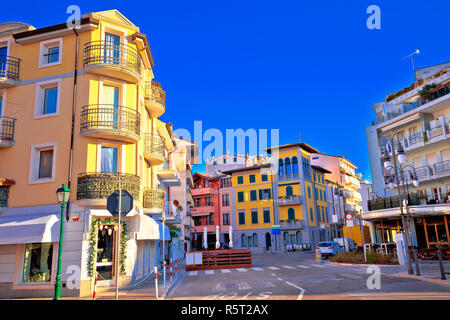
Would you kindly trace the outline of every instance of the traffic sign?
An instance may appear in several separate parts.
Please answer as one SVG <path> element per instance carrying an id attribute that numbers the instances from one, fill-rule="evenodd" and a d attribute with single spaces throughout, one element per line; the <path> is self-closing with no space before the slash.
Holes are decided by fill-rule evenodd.
<path id="1" fill-rule="evenodd" d="M 281 226 L 279 225 L 272 225 L 271 227 L 272 235 L 281 235 Z"/>
<path id="2" fill-rule="evenodd" d="M 347 213 L 345 216 L 347 220 L 352 220 L 353 219 L 353 215 L 351 213 Z"/>
<path id="3" fill-rule="evenodd" d="M 119 201 L 120 191 L 121 193 L 121 215 L 125 215 L 129 213 L 133 208 L 133 198 L 130 193 L 125 190 L 115 190 L 107 199 L 107 210 L 115 217 L 119 215 Z"/>

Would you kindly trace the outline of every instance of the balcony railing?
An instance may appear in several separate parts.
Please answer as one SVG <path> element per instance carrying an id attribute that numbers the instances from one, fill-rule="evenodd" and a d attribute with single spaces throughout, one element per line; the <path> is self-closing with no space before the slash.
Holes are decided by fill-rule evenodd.
<path id="1" fill-rule="evenodd" d="M 303 220 L 286 220 L 284 221 L 280 221 L 280 225 L 282 229 L 292 229 L 303 228 L 304 224 L 303 225 Z"/>
<path id="2" fill-rule="evenodd" d="M 156 157 L 164 159 L 165 155 L 165 147 L 164 138 L 161 137 L 157 134 L 146 133 L 145 136 L 145 148 L 144 152 L 148 155 L 151 155 L 151 157 Z"/>
<path id="3" fill-rule="evenodd" d="M 277 199 L 277 204 L 280 205 L 289 205 L 302 204 L 302 196 L 296 195 L 294 196 L 282 196 Z"/>
<path id="4" fill-rule="evenodd" d="M 440 136 L 444 136 L 444 127 L 441 125 L 438 126 L 430 129 L 429 133 L 430 139 L 432 139 Z"/>
<path id="5" fill-rule="evenodd" d="M 155 209 L 162 210 L 164 206 L 165 196 L 165 191 L 161 189 L 155 188 L 148 188 L 144 190 L 143 199 L 143 207 L 149 209 Z"/>
<path id="6" fill-rule="evenodd" d="M 83 173 L 78 176 L 77 195 L 77 200 L 88 199 L 105 199 L 115 191 L 120 189 L 128 191 L 133 196 L 134 200 L 138 200 L 140 191 L 140 178 L 135 175 L 123 173 Z"/>
<path id="7" fill-rule="evenodd" d="M 149 109 L 152 116 L 157 117 L 161 115 L 165 112 L 165 99 L 166 95 L 164 90 L 159 82 L 153 81 L 146 81 L 145 90 L 146 94 L 145 95 L 145 99 L 146 105 Z"/>
<path id="8" fill-rule="evenodd" d="M 0 55 L 0 78 L 5 78 L 18 81 L 20 80 L 19 76 L 20 72 L 20 69 L 21 59 L 15 57 L 3 55 Z"/>
<path id="9" fill-rule="evenodd" d="M 107 41 L 91 41 L 93 42 L 86 43 L 84 48 L 83 67 L 96 66 L 101 66 L 115 69 L 134 74 L 137 79 L 140 79 L 142 65 L 141 58 L 138 52 L 133 46 L 120 43 L 115 43 Z"/>
<path id="10" fill-rule="evenodd" d="M 368 207 L 369 211 L 380 210 L 394 208 L 399 208 L 400 206 L 400 197 L 398 196 L 394 196 L 390 197 L 382 198 L 372 200 L 368 200 Z M 416 205 L 420 205 L 420 196 L 416 193 L 410 193 L 407 195 L 408 205 L 409 206 Z"/>
<path id="11" fill-rule="evenodd" d="M 122 106 L 103 104 L 98 104 L 94 105 L 90 105 L 82 107 L 81 116 L 81 132 L 87 135 L 91 134 L 95 135 L 110 134 L 128 137 L 132 137 L 133 140 L 138 140 L 140 136 L 140 124 L 141 118 L 140 113 L 133 109 Z"/>
<path id="12" fill-rule="evenodd" d="M 14 139 L 15 125 L 16 120 L 15 118 L 5 117 L 0 117 L 0 147 L 8 147 L 13 145 L 15 141 Z"/>

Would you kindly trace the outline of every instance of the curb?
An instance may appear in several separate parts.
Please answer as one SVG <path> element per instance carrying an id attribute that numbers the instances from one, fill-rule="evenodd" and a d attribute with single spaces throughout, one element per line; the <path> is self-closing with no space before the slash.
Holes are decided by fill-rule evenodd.
<path id="1" fill-rule="evenodd" d="M 415 279 L 430 282 L 446 285 L 449 285 L 450 287 L 450 280 L 444 280 L 432 279 L 421 276 L 412 275 L 406 274 L 398 273 L 394 275 L 401 277 Z"/>
<path id="2" fill-rule="evenodd" d="M 356 264 L 344 263 L 328 262 L 328 264 L 339 266 L 348 266 L 365 267 L 373 266 L 386 267 L 399 267 L 402 265 L 393 265 L 387 264 L 389 265 L 383 264 Z"/>
<path id="3" fill-rule="evenodd" d="M 186 272 L 184 269 L 181 274 L 177 277 L 178 278 L 169 285 L 163 294 L 160 299 L 163 300 L 164 300 L 173 288 L 185 277 Z"/>

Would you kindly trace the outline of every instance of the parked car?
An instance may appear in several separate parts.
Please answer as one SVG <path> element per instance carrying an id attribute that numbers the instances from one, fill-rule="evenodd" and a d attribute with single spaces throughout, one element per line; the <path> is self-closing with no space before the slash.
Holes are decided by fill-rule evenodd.
<path id="1" fill-rule="evenodd" d="M 316 247 L 320 252 L 322 257 L 327 257 L 344 251 L 343 247 L 338 244 L 337 242 L 325 241 L 323 242 L 319 242 L 317 246 Z"/>
<path id="2" fill-rule="evenodd" d="M 335 237 L 334 242 L 336 242 L 341 246 L 342 246 L 345 251 L 346 247 L 349 251 L 357 251 L 358 249 L 358 248 L 355 242 L 350 238 L 336 238 Z M 343 240 L 343 239 L 345 239 L 345 245 Z"/>

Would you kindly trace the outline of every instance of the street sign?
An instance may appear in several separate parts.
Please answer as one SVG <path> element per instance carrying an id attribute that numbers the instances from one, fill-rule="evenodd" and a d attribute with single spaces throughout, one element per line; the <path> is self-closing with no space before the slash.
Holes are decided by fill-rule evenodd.
<path id="1" fill-rule="evenodd" d="M 347 213 L 345 216 L 347 220 L 352 220 L 353 219 L 353 215 L 351 213 Z"/>
<path id="2" fill-rule="evenodd" d="M 354 226 L 353 220 L 347 220 L 346 222 L 346 226 L 349 227 L 349 228 Z"/>
<path id="3" fill-rule="evenodd" d="M 107 210 L 116 218 L 119 214 L 119 199 L 120 191 L 116 189 L 107 199 Z M 125 190 L 121 190 L 121 215 L 124 216 L 130 212 L 133 208 L 133 198 L 130 193 L 129 193 Z"/>
<path id="4" fill-rule="evenodd" d="M 332 215 L 332 223 L 338 223 L 338 216 L 336 215 Z"/>
<path id="5" fill-rule="evenodd" d="M 271 227 L 272 235 L 281 235 L 281 226 L 279 225 L 272 225 Z"/>

